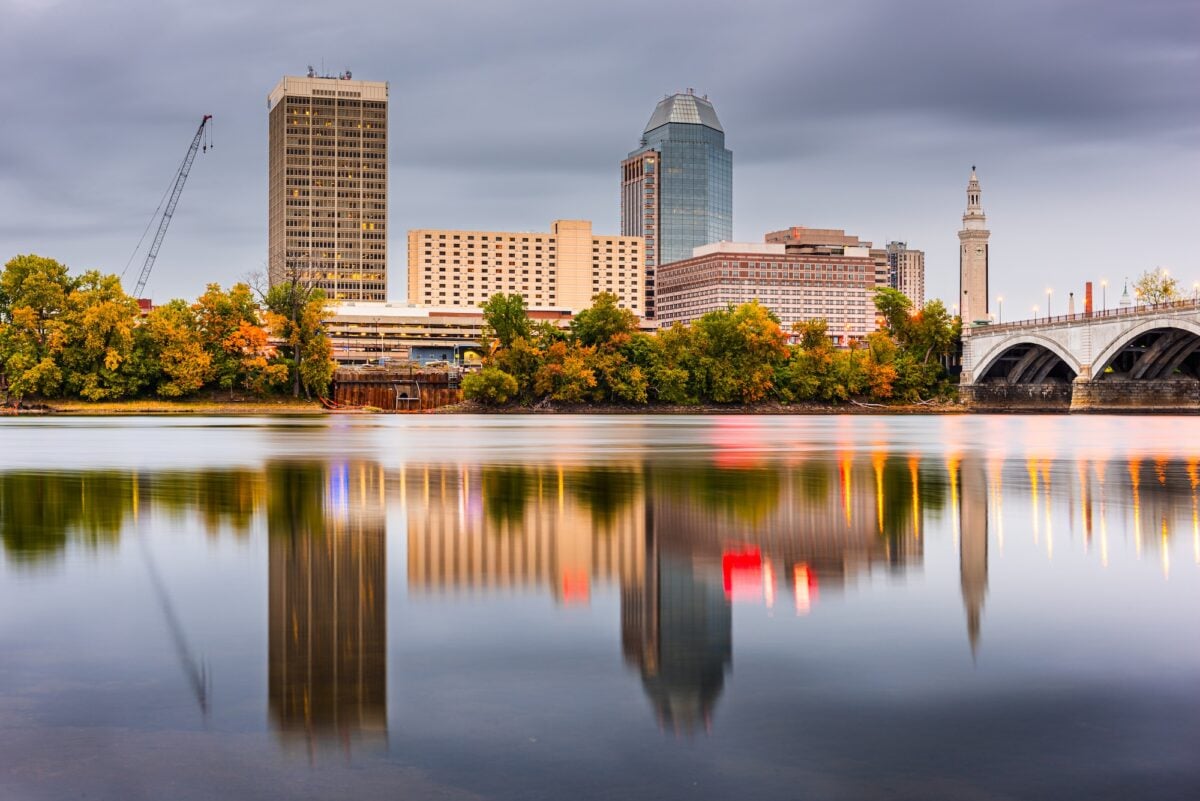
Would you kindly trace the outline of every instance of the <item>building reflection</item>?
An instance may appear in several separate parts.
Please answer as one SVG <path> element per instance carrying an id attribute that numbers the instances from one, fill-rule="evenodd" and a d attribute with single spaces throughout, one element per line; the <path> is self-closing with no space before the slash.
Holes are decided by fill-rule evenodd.
<path id="1" fill-rule="evenodd" d="M 385 490 L 382 469 L 368 463 L 280 464 L 268 469 L 269 498 L 268 677 L 269 707 L 273 723 L 284 743 L 307 746 L 310 756 L 321 741 L 333 740 L 348 748 L 353 742 L 385 742 L 387 729 L 386 554 Z"/>
<path id="2" fill-rule="evenodd" d="M 989 498 L 984 462 L 975 458 L 967 458 L 958 466 L 960 494 L 958 514 L 960 537 L 959 555 L 961 594 L 966 613 L 968 638 L 972 654 L 976 654 L 980 638 L 982 613 L 988 584 L 988 526 Z"/>
<path id="3" fill-rule="evenodd" d="M 645 570 L 643 510 L 645 497 L 640 473 L 630 465 L 601 468 L 570 469 L 548 466 L 538 468 L 433 466 L 407 471 L 404 480 L 408 538 L 408 588 L 417 597 L 433 593 L 495 591 L 544 588 L 561 604 L 588 603 L 593 585 L 639 582 Z"/>
<path id="4" fill-rule="evenodd" d="M 561 466 L 434 466 L 405 470 L 403 489 L 408 529 L 408 587 L 413 596 L 542 589 L 562 604 L 588 603 L 596 586 L 620 587 L 621 643 L 624 659 L 640 673 L 645 691 L 664 730 L 684 734 L 708 727 L 732 662 L 732 605 L 739 602 L 773 605 L 788 592 L 798 613 L 808 613 L 822 588 L 835 590 L 872 571 L 901 572 L 922 560 L 920 504 L 938 508 L 946 502 L 945 479 L 922 474 L 910 459 L 844 458 L 765 468 L 683 464 L 631 464 L 597 468 Z"/>

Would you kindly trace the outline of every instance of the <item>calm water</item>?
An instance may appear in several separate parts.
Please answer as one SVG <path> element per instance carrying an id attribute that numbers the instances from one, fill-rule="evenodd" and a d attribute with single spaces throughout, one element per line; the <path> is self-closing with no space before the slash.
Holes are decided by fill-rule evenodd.
<path id="1" fill-rule="evenodd" d="M 132 419 L 0 420 L 0 799 L 571 798 L 1143 799 L 1200 797 L 1200 418 L 486 417 L 283 419 Z"/>

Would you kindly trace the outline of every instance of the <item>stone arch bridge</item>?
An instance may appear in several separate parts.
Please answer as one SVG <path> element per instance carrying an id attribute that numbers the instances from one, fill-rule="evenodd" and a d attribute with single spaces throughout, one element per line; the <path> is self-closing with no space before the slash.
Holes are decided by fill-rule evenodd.
<path id="1" fill-rule="evenodd" d="M 1144 411 L 1200 411 L 1200 301 L 1188 301 L 990 325 L 978 325 L 964 329 L 960 393 L 966 402 L 978 408 L 1001 410 Z"/>

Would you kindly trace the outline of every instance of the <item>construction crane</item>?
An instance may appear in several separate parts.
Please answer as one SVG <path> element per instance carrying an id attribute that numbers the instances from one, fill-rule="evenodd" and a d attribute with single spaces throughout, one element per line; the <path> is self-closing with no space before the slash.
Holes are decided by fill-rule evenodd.
<path id="1" fill-rule="evenodd" d="M 133 297 L 141 298 L 168 227 L 194 160 L 203 140 L 203 151 L 207 152 L 210 146 L 204 135 L 213 115 L 204 115 L 190 145 L 186 155 L 178 170 L 170 192 L 169 199 L 164 210 L 155 235 L 140 272 Z"/>

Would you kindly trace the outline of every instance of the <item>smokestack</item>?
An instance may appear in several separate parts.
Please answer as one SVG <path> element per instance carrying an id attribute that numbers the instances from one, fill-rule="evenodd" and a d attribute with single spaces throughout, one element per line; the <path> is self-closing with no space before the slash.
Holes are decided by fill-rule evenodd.
<path id="1" fill-rule="evenodd" d="M 1090 316 L 1092 315 L 1094 309 L 1093 300 L 1093 283 L 1089 280 L 1085 285 L 1085 315 Z"/>

